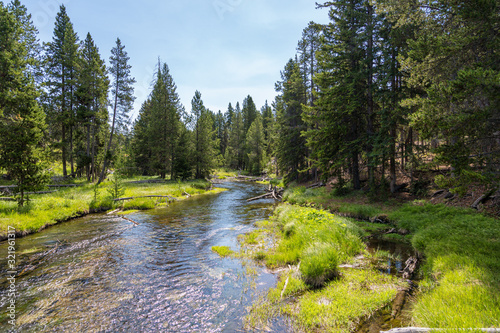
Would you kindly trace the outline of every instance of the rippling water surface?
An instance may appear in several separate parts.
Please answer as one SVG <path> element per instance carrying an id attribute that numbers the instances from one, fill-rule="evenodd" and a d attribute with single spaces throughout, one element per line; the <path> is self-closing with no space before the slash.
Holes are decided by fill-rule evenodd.
<path id="1" fill-rule="evenodd" d="M 63 332 L 234 332 L 243 330 L 242 320 L 254 298 L 275 284 L 277 277 L 256 266 L 256 272 L 240 259 L 222 259 L 210 250 L 213 245 L 226 245 L 238 251 L 237 235 L 252 230 L 254 221 L 266 218 L 272 211 L 272 201 L 263 199 L 249 204 L 245 199 L 261 194 L 265 188 L 260 185 L 232 183 L 220 185 L 230 190 L 217 195 L 206 195 L 175 203 L 167 207 L 129 215 L 139 226 L 118 217 L 102 215 L 94 215 L 58 225 L 40 233 L 17 240 L 18 270 L 17 327 L 19 331 L 38 332 L 48 331 Z M 6 262 L 2 255 L 1 261 L 0 298 L 1 315 L 5 313 Z M 0 332 L 9 328 L 3 315 Z M 272 329 L 281 332 L 285 327 L 276 322 Z M 0 253 L 7 253 L 5 241 L 0 247 Z"/>

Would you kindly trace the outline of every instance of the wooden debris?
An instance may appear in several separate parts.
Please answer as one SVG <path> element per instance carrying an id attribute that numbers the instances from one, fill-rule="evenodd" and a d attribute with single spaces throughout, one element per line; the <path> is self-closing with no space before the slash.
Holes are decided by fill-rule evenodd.
<path id="1" fill-rule="evenodd" d="M 317 182 L 319 183 L 312 184 L 308 186 L 306 186 L 306 189 L 312 189 L 326 186 L 326 184 L 322 182 Z"/>
<path id="2" fill-rule="evenodd" d="M 116 213 L 122 210 L 120 209 L 122 208 L 117 208 L 119 209 L 116 209 L 108 213 L 107 214 L 107 215 L 111 215 Z"/>
<path id="3" fill-rule="evenodd" d="M 402 271 L 403 275 L 401 276 L 405 279 L 412 279 L 412 278 L 418 267 L 418 258 L 416 257 L 410 257 L 405 263 L 406 266 L 405 267 Z"/>
<path id="4" fill-rule="evenodd" d="M 247 202 L 253 201 L 261 199 L 268 199 L 272 198 L 276 200 L 282 200 L 282 196 L 284 191 L 284 189 L 279 188 L 270 186 L 268 190 L 267 191 L 268 193 L 258 196 L 253 198 L 247 199 Z"/>
<path id="5" fill-rule="evenodd" d="M 115 201 L 119 201 L 132 200 L 138 198 L 167 198 L 173 201 L 177 200 L 177 199 L 171 196 L 159 195 L 148 195 L 146 196 L 128 197 L 123 198 L 119 198 L 112 200 Z"/>
<path id="6" fill-rule="evenodd" d="M 131 222 L 135 224 L 135 225 L 139 225 L 139 223 L 129 218 L 122 216 L 120 216 L 121 218 Z"/>
<path id="7" fill-rule="evenodd" d="M 0 197 L 0 201 L 15 201 L 17 200 L 13 198 L 1 197 Z"/>
<path id="8" fill-rule="evenodd" d="M 281 293 L 281 297 L 279 298 L 283 299 L 283 296 L 284 294 L 289 281 L 289 277 L 287 277 L 287 278 Z"/>

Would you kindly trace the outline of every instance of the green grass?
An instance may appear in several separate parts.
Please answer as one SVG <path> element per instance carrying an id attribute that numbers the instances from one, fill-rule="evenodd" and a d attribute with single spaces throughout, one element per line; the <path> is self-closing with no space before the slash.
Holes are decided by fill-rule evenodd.
<path id="1" fill-rule="evenodd" d="M 238 176 L 238 172 L 237 171 L 224 168 L 223 168 L 216 170 L 216 172 L 214 174 L 214 178 L 223 180 L 224 179 L 232 177 L 236 177 Z"/>
<path id="2" fill-rule="evenodd" d="M 323 289 L 318 291 L 309 291 L 299 298 L 297 305 L 286 307 L 283 313 L 292 315 L 297 314 L 297 325 L 307 331 L 312 331 L 318 328 L 326 332 L 353 332 L 362 320 L 372 315 L 380 309 L 386 307 L 395 297 L 399 288 L 405 285 L 393 276 L 381 274 L 376 271 L 351 269 L 342 271 L 342 278 L 334 280 Z"/>
<path id="3" fill-rule="evenodd" d="M 420 285 L 420 294 L 414 306 L 413 317 L 414 323 L 420 326 L 442 328 L 461 328 L 500 327 L 500 224 L 498 220 L 484 216 L 472 210 L 430 204 L 420 205 L 408 204 L 390 214 L 389 218 L 397 222 L 398 226 L 412 231 L 411 244 L 426 256 L 426 263 L 422 270 L 423 280 Z"/>
<path id="4" fill-rule="evenodd" d="M 337 217 L 332 214 L 322 210 L 317 210 L 312 208 L 287 205 L 282 205 L 276 209 L 274 218 L 280 230 L 279 240 L 277 246 L 267 257 L 266 262 L 268 266 L 273 267 L 282 266 L 288 264 L 297 264 L 302 258 L 307 247 L 314 242 L 321 242 L 334 244 L 338 255 L 338 262 L 342 262 L 363 250 L 364 246 L 360 239 L 361 231 L 351 222 L 343 218 Z"/>
<path id="5" fill-rule="evenodd" d="M 403 205 L 392 202 L 382 203 L 371 203 L 358 193 L 350 193 L 345 196 L 332 195 L 324 189 L 306 189 L 302 186 L 286 190 L 285 198 L 288 202 L 308 207 L 320 207 L 341 213 L 366 219 L 384 214 L 399 229 L 410 230 L 410 235 L 389 234 L 381 236 L 387 241 L 410 242 L 414 248 L 424 255 L 424 263 L 420 271 L 421 280 L 410 313 L 413 326 L 440 328 L 450 331 L 466 328 L 500 327 L 500 221 L 480 214 L 473 210 L 428 204 L 422 200 Z M 308 215 L 308 208 L 291 208 L 284 206 L 277 209 L 274 221 L 274 229 L 269 222 L 260 222 L 259 226 L 275 230 L 278 240 L 275 248 L 264 256 L 267 264 L 272 267 L 300 264 L 300 276 L 287 274 L 283 276 L 275 289 L 270 290 L 266 298 L 255 304 L 248 319 L 248 326 L 263 325 L 272 315 L 283 314 L 291 315 L 300 330 L 348 332 L 355 327 L 360 318 L 368 316 L 391 302 L 398 280 L 382 281 L 391 278 L 366 269 L 356 270 L 336 269 L 340 276 L 328 282 L 329 278 L 325 278 L 326 288 L 314 289 L 315 282 L 305 283 L 308 276 L 320 276 L 322 271 L 329 271 L 334 277 L 334 270 L 327 265 L 334 260 L 334 256 L 330 254 L 324 239 L 330 236 L 330 230 L 324 227 L 335 223 L 316 223 L 314 215 Z M 363 232 L 351 228 L 352 234 L 364 236 L 385 230 L 391 226 L 364 222 L 354 222 Z M 291 290 L 295 293 L 296 301 L 287 306 L 277 300 L 281 295 L 286 280 L 296 285 Z M 375 254 L 371 256 L 367 255 L 369 266 L 376 267 L 379 263 L 377 256 L 385 254 Z M 351 251 L 340 252 L 339 263 L 348 259 Z M 311 261 L 309 265 L 303 266 L 309 255 Z M 346 248 L 340 240 L 339 248 Z M 297 281 L 303 284 L 297 288 Z M 330 255 L 332 259 L 324 260 Z"/>
<path id="6" fill-rule="evenodd" d="M 352 262 L 357 254 L 362 253 L 369 256 L 360 237 L 362 233 L 359 227 L 349 220 L 334 215 L 326 211 L 307 207 L 285 204 L 277 207 L 269 222 L 260 221 L 256 225 L 275 232 L 276 242 L 275 246 L 266 252 L 258 251 L 267 265 L 273 268 L 288 267 L 280 277 L 277 286 L 269 290 L 266 296 L 255 303 L 245 321 L 246 328 L 261 328 L 267 326 L 270 319 L 278 315 L 285 315 L 292 318 L 293 324 L 298 331 L 352 332 L 360 322 L 390 304 L 400 288 L 406 287 L 406 283 L 393 276 L 382 274 L 374 268 L 379 262 L 378 257 L 388 254 L 377 253 L 372 261 L 366 261 L 362 269 L 339 268 L 339 263 Z"/>
<path id="7" fill-rule="evenodd" d="M 256 230 L 249 233 L 239 235 L 238 238 L 242 244 L 247 245 L 255 245 L 259 244 L 259 238 L 261 235 L 263 231 L 264 230 Z"/>
<path id="8" fill-rule="evenodd" d="M 115 209 L 120 207 L 126 210 L 149 209 L 165 202 L 157 199 L 141 198 L 125 201 L 113 202 L 107 190 L 112 186 L 111 182 L 105 181 L 99 187 L 97 196 L 94 201 L 94 184 L 87 184 L 74 188 L 63 188 L 54 193 L 39 195 L 30 195 L 31 202 L 20 209 L 15 202 L 0 201 L 0 234 L 6 235 L 9 226 L 20 232 L 35 232 L 46 225 L 50 225 L 89 213 L 90 211 Z M 130 184 L 131 180 L 144 180 L 144 176 L 139 179 L 127 179 L 123 181 L 124 192 L 123 197 L 133 197 L 149 195 L 168 195 L 181 199 L 185 199 L 185 193 L 196 195 L 206 193 L 212 184 L 205 181 L 190 181 L 179 184 L 175 182 Z M 224 190 L 216 188 L 210 194 Z"/>
<path id="9" fill-rule="evenodd" d="M 212 245 L 211 250 L 219 255 L 219 256 L 224 257 L 232 256 L 235 252 L 231 250 L 228 246 L 213 246 Z"/>

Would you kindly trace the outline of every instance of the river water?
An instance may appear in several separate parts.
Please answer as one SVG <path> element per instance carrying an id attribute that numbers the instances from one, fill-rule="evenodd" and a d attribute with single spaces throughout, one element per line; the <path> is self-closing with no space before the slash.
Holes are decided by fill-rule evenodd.
<path id="1" fill-rule="evenodd" d="M 272 200 L 264 200 L 248 203 L 246 199 L 263 193 L 264 187 L 256 184 L 228 183 L 223 185 L 228 191 L 215 195 L 204 195 L 173 203 L 168 207 L 132 214 L 127 216 L 138 222 L 138 226 L 119 217 L 103 215 L 92 215 L 58 225 L 36 234 L 16 240 L 17 268 L 17 330 L 24 332 L 230 332 L 243 331 L 243 319 L 253 301 L 276 283 L 276 276 L 257 266 L 239 259 L 221 258 L 210 250 L 212 246 L 228 246 L 238 251 L 237 235 L 253 230 L 255 222 L 269 216 L 272 211 Z M 0 259 L 0 310 L 0 331 L 7 331 L 10 327 L 5 316 L 6 311 L 7 263 L 4 255 Z M 286 327 L 278 322 L 271 328 L 275 331 L 286 331 Z M 7 253 L 7 245 L 5 241 L 0 246 L 0 253 Z"/>

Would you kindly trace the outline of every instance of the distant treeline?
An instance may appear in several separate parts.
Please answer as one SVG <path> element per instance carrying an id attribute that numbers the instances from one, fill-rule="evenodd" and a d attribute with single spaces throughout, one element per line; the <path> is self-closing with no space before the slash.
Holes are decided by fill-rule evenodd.
<path id="1" fill-rule="evenodd" d="M 7 5 L 0 3 L 0 166 L 17 182 L 22 205 L 24 191 L 42 188 L 48 179 L 49 162 L 61 163 L 63 176 L 85 176 L 90 181 L 103 180 L 109 168 L 123 172 L 182 179 L 208 177 L 215 167 L 228 167 L 258 174 L 265 172 L 284 176 L 286 180 L 334 179 L 339 188 L 349 186 L 355 189 L 365 186 L 372 190 L 396 191 L 402 176 L 417 190 L 426 184 L 419 176 L 426 171 L 439 171 L 436 180 L 439 185 L 460 191 L 471 183 L 482 183 L 498 187 L 500 176 L 500 109 L 499 8 L 496 0 L 417 1 L 409 0 L 341 0 L 317 5 L 329 11 L 331 23 L 323 25 L 311 22 L 304 30 L 295 55 L 286 64 L 276 85 L 277 98 L 258 109 L 250 95 L 241 103 L 229 103 L 228 110 L 215 112 L 206 108 L 198 90 L 192 100 L 190 113 L 181 103 L 167 65 L 159 60 L 151 93 L 143 103 L 137 119 L 131 125 L 128 114 L 135 98 L 127 53 L 118 38 L 107 66 L 90 34 L 81 42 L 62 4 L 57 14 L 52 41 L 41 45 L 29 14 L 18 0 Z"/>

